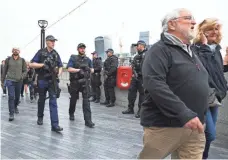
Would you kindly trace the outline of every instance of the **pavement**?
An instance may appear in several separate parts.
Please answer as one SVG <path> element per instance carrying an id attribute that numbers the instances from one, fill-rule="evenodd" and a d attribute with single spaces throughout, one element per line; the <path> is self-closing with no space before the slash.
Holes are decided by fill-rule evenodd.
<path id="1" fill-rule="evenodd" d="M 135 159 L 141 150 L 142 148 L 142 144 L 143 130 L 139 123 L 139 119 L 137 119 L 132 115 L 124 115 L 120 112 L 125 109 L 122 107 L 116 106 L 112 108 L 107 108 L 98 104 L 91 103 L 92 114 L 92 118 L 96 126 L 92 129 L 85 127 L 81 103 L 80 99 L 78 103 L 75 116 L 75 121 L 69 121 L 68 113 L 69 101 L 69 97 L 68 93 L 62 93 L 58 101 L 59 118 L 60 124 L 63 128 L 63 132 L 60 134 L 51 131 L 48 101 L 46 103 L 44 118 L 44 123 L 41 127 L 36 124 L 37 116 L 37 103 L 30 103 L 28 95 L 23 98 L 19 107 L 19 114 L 15 116 L 15 120 L 11 122 L 8 121 L 8 104 L 7 97 L 1 98 L 1 159 Z M 209 158 L 214 159 L 228 159 L 228 139 L 226 136 L 217 137 L 216 141 L 212 144 Z M 171 157 L 167 157 L 168 160 Z"/>

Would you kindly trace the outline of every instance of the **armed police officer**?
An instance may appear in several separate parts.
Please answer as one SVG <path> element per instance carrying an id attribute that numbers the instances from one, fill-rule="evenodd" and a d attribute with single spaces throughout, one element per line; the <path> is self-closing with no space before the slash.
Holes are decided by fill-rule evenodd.
<path id="1" fill-rule="evenodd" d="M 101 92 L 100 87 L 102 83 L 101 80 L 101 75 L 100 73 L 102 69 L 102 62 L 101 57 L 98 57 L 98 53 L 95 51 L 92 53 L 93 57 L 93 63 L 94 73 L 91 74 L 91 79 L 92 95 L 92 100 L 90 100 L 96 103 L 100 103 L 100 98 Z"/>
<path id="2" fill-rule="evenodd" d="M 69 113 L 69 117 L 70 121 L 75 119 L 74 114 L 76 106 L 77 99 L 79 99 L 79 92 L 83 93 L 82 94 L 83 102 L 82 100 L 82 105 L 85 123 L 86 127 L 93 128 L 95 125 L 92 121 L 91 111 L 89 97 L 90 74 L 93 72 L 93 67 L 91 59 L 90 59 L 85 55 L 85 51 L 86 45 L 82 43 L 81 43 L 77 45 L 78 55 L 71 55 L 71 56 L 67 65 L 68 71 L 69 73 L 70 71 L 70 82 L 69 91 L 71 96 L 70 99 Z"/>
<path id="3" fill-rule="evenodd" d="M 133 73 L 130 87 L 128 93 L 128 109 L 122 112 L 124 114 L 134 114 L 134 106 L 137 95 L 137 91 L 139 92 L 138 109 L 138 111 L 135 117 L 138 118 L 140 117 L 140 113 L 141 103 L 143 102 L 144 98 L 144 91 L 142 83 L 142 64 L 144 57 L 146 49 L 146 44 L 144 41 L 140 40 L 141 41 L 138 41 L 136 45 L 138 54 L 134 57 L 132 64 Z"/>
<path id="4" fill-rule="evenodd" d="M 58 132 L 63 130 L 63 128 L 59 126 L 57 99 L 58 98 L 60 93 L 60 89 L 58 87 L 58 78 L 57 73 L 59 76 L 62 72 L 62 69 L 63 65 L 60 57 L 56 50 L 54 50 L 55 41 L 58 41 L 51 35 L 50 35 L 46 37 L 46 43 L 47 47 L 43 49 L 40 49 L 33 58 L 30 64 L 30 67 L 37 69 L 37 75 L 38 73 L 37 82 L 39 94 L 38 105 L 38 117 L 37 124 L 42 126 L 43 122 L 44 110 L 47 90 L 49 94 L 49 102 L 50 114 L 52 130 Z M 57 72 L 56 70 L 56 66 L 58 70 Z"/>
<path id="5" fill-rule="evenodd" d="M 102 103 L 100 103 L 107 106 L 105 107 L 111 107 L 115 106 L 116 97 L 115 95 L 115 91 L 114 89 L 116 85 L 116 79 L 118 63 L 118 56 L 117 58 L 114 54 L 114 50 L 112 49 L 108 49 L 106 52 L 107 56 L 108 56 L 104 63 L 104 88 L 105 96 L 106 100 Z"/>

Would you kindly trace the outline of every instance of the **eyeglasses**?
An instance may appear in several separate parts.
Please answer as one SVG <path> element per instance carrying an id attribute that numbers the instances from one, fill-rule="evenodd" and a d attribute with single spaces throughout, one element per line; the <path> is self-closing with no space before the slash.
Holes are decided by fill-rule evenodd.
<path id="1" fill-rule="evenodd" d="M 175 20 L 182 18 L 186 20 L 191 20 L 191 21 L 196 19 L 192 16 L 181 16 L 183 17 L 179 17 L 172 19 Z"/>

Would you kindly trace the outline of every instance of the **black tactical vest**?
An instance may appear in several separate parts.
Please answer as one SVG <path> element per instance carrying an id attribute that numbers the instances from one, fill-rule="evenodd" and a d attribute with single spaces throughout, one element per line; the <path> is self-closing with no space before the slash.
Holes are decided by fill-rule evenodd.
<path id="1" fill-rule="evenodd" d="M 143 53 L 138 54 L 134 57 L 133 62 L 132 64 L 133 68 L 137 73 L 138 74 L 141 76 L 142 74 L 142 65 L 145 55 L 145 51 L 141 52 Z"/>
<path id="2" fill-rule="evenodd" d="M 71 57 L 73 60 L 73 68 L 77 69 L 81 69 L 80 68 L 82 65 L 86 66 L 90 68 L 89 64 L 90 60 L 87 56 L 73 55 Z M 79 79 L 79 75 L 78 74 L 80 73 L 70 73 L 70 81 L 78 80 Z"/>
<path id="3" fill-rule="evenodd" d="M 43 48 L 45 49 L 42 49 L 38 52 L 40 52 L 39 57 L 40 55 L 40 62 L 38 63 L 44 63 L 45 60 L 49 57 L 51 57 L 55 62 L 57 68 L 58 53 L 57 55 L 57 52 L 54 50 L 52 50 L 51 53 L 48 53 L 47 48 Z M 48 71 L 43 70 L 45 69 L 39 68 L 41 69 L 36 69 L 36 73 L 37 73 L 39 77 L 38 79 L 44 79 L 44 75 L 48 73 Z"/>

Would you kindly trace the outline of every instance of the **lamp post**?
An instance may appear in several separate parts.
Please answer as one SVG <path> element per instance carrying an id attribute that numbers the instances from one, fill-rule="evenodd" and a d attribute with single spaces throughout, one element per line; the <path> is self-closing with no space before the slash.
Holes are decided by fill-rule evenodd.
<path id="1" fill-rule="evenodd" d="M 39 19 L 38 24 L 41 29 L 41 49 L 44 48 L 45 48 L 45 29 L 48 25 L 48 21 L 44 20 L 40 20 Z"/>

